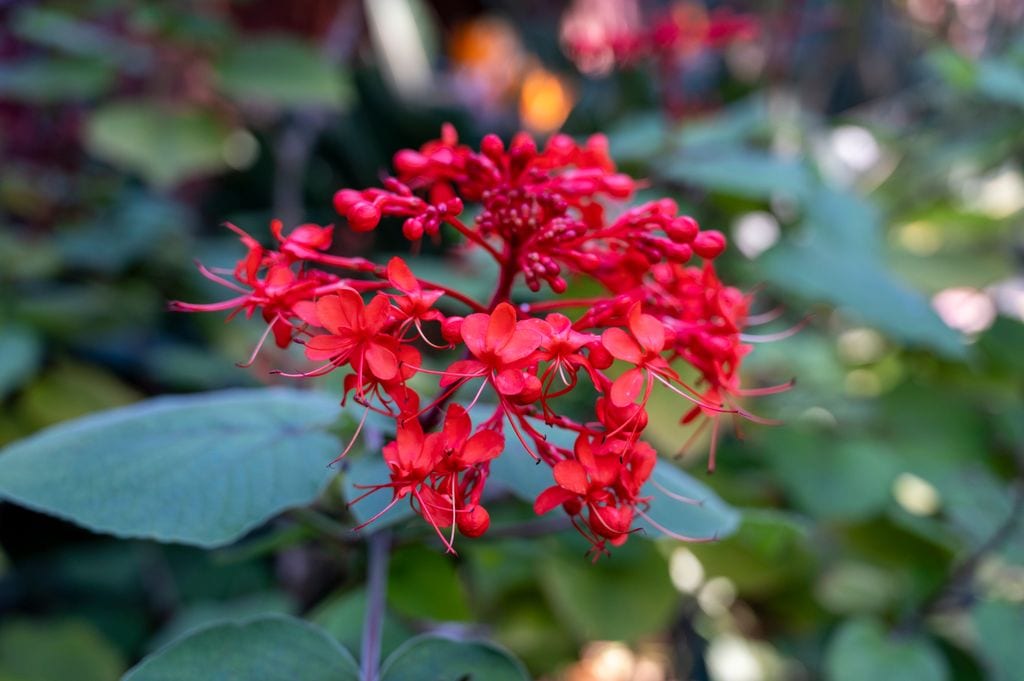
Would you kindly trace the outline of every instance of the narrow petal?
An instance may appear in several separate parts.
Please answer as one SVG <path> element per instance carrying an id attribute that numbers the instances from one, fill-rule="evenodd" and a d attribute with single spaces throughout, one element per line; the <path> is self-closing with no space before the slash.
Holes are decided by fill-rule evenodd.
<path id="1" fill-rule="evenodd" d="M 553 468 L 554 477 L 559 486 L 576 494 L 581 495 L 585 495 L 589 489 L 589 484 L 586 471 L 582 465 L 578 461 L 572 460 L 565 460 L 556 464 Z"/>
<path id="2" fill-rule="evenodd" d="M 613 382 L 610 392 L 610 398 L 613 404 L 618 407 L 624 407 L 634 403 L 642 389 L 644 376 L 640 369 L 634 368 L 626 372 Z"/>
<path id="3" fill-rule="evenodd" d="M 465 409 L 460 404 L 451 404 L 447 409 L 443 430 L 446 441 L 451 448 L 456 449 L 461 448 L 466 441 L 470 434 L 472 427 L 471 419 Z"/>
<path id="4" fill-rule="evenodd" d="M 602 345 L 617 359 L 628 362 L 632 364 L 638 364 L 642 362 L 643 356 L 643 351 L 633 338 L 621 329 L 613 327 L 605 330 L 601 336 Z"/>
<path id="5" fill-rule="evenodd" d="M 388 322 L 391 310 L 388 298 L 384 295 L 378 294 L 371 299 L 370 303 L 366 305 L 363 315 L 363 328 L 369 333 L 377 333 Z"/>

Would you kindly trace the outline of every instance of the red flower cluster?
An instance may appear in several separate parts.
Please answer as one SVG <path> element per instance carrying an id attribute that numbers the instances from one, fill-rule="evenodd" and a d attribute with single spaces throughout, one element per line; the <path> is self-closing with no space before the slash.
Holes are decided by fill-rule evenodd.
<path id="1" fill-rule="evenodd" d="M 562 39 L 568 54 L 582 71 L 589 73 L 604 73 L 616 66 L 629 66 L 651 58 L 666 66 L 676 59 L 691 57 L 704 49 L 719 49 L 734 41 L 754 39 L 759 31 L 759 23 L 751 17 L 722 8 L 709 12 L 701 4 L 692 2 L 676 2 L 659 14 L 646 17 L 634 0 L 576 0 L 562 20 Z"/>
<path id="2" fill-rule="evenodd" d="M 748 348 L 740 334 L 747 317 L 748 297 L 718 280 L 712 261 L 726 248 L 722 233 L 702 229 L 667 198 L 616 211 L 613 204 L 634 194 L 635 180 L 616 171 L 602 135 L 580 144 L 563 134 L 552 137 L 541 150 L 529 135 L 516 135 L 507 148 L 497 136 L 484 137 L 479 151 L 459 143 L 454 129 L 446 125 L 439 140 L 395 155 L 396 176 L 369 190 L 340 189 L 333 202 L 353 230 L 373 230 L 383 219 L 400 218 L 405 236 L 414 242 L 447 226 L 463 235 L 467 247 L 484 249 L 501 268 L 488 302 L 416 276 L 400 257 L 385 266 L 329 253 L 333 228 L 302 225 L 285 236 L 278 222 L 271 227 L 278 247 L 269 251 L 237 228 L 248 251 L 229 280 L 205 269 L 203 273 L 239 293 L 230 300 L 211 305 L 173 304 L 181 311 L 233 310 L 250 316 L 259 310 L 280 347 L 296 341 L 318 366 L 300 377 L 343 371 L 345 397 L 395 421 L 395 439 L 382 449 L 391 477 L 366 491 L 391 490 L 391 506 L 405 498 L 452 550 L 455 529 L 474 537 L 487 531 L 490 516 L 482 503 L 491 461 L 502 454 L 507 438 L 516 438 L 530 455 L 551 468 L 554 483 L 535 500 L 539 515 L 561 506 L 598 552 L 625 541 L 649 502 L 643 491 L 657 459 L 654 450 L 640 439 L 648 422 L 646 406 L 654 388 L 670 391 L 686 402 L 680 418 L 686 422 L 702 416 L 716 428 L 721 413 L 745 414 L 733 400 L 741 393 L 737 371 Z M 581 421 L 566 415 L 560 400 L 583 380 L 597 395 L 592 417 Z M 583 299 L 563 296 L 573 281 L 591 280 L 601 293 Z M 550 292 L 540 301 L 513 304 L 516 284 Z M 551 427 L 572 433 L 576 446 L 560 447 L 544 435 Z M 470 225 L 459 218 L 465 202 L 480 204 Z M 691 385 L 675 369 L 684 363 L 700 376 Z M 438 389 L 421 397 L 426 380 Z"/>

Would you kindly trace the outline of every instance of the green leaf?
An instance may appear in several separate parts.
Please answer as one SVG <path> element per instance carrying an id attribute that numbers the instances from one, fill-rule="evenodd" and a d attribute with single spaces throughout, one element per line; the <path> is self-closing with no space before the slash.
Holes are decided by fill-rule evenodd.
<path id="1" fill-rule="evenodd" d="M 408 641 L 391 655 L 381 667 L 381 681 L 422 681 L 428 677 L 431 681 L 526 681 L 530 678 L 524 666 L 504 650 L 491 643 L 479 641 L 458 641 L 434 635 L 424 635 Z"/>
<path id="2" fill-rule="evenodd" d="M 347 649 L 356 650 L 361 644 L 367 598 L 365 589 L 359 588 L 327 600 L 318 606 L 309 616 L 312 621 L 321 627 Z M 405 641 L 412 636 L 412 632 L 397 619 L 388 609 L 384 614 L 381 641 L 381 654 L 386 656 L 396 649 Z"/>
<path id="3" fill-rule="evenodd" d="M 84 143 L 90 152 L 122 169 L 139 173 L 149 182 L 159 187 L 171 187 L 182 181 L 221 170 L 225 165 L 222 152 L 223 145 L 230 131 L 228 127 L 210 111 L 192 107 L 172 108 L 156 102 L 133 101 L 107 104 L 93 112 L 86 125 Z"/>
<path id="4" fill-rule="evenodd" d="M 108 91 L 112 85 L 115 73 L 109 65 L 94 61 L 66 59 L 32 59 L 0 66 L 0 98 L 39 104 L 96 98 Z"/>
<path id="5" fill-rule="evenodd" d="M 395 611 L 408 617 L 441 621 L 470 620 L 470 611 L 464 587 L 457 574 L 455 564 L 449 557 L 419 545 L 400 549 L 392 555 L 389 568 L 388 591 L 388 602 Z"/>
<path id="6" fill-rule="evenodd" d="M 1021 641 L 1024 641 L 1024 607 L 1020 602 L 994 601 L 979 602 L 972 610 L 971 616 L 978 635 L 977 640 L 983 656 L 993 674 L 992 681 L 1011 681 L 1020 677 L 1021 654 Z"/>
<path id="7" fill-rule="evenodd" d="M 288 614 L 296 609 L 293 604 L 285 594 L 277 592 L 263 592 L 249 595 L 239 599 L 228 601 L 207 601 L 192 604 L 178 611 L 172 619 L 148 642 L 147 650 L 154 651 L 197 630 L 214 624 L 272 614 Z"/>
<path id="8" fill-rule="evenodd" d="M 42 512 L 49 513 L 103 533 L 212 547 L 229 543 L 282 510 L 313 501 L 326 484 L 331 473 L 325 466 L 337 452 L 338 442 L 323 429 L 339 416 L 335 398 L 316 393 L 281 389 L 220 391 L 201 395 L 158 398 L 54 427 L 0 450 L 0 496 Z"/>
<path id="9" fill-rule="evenodd" d="M 964 358 L 965 347 L 958 334 L 942 322 L 925 297 L 894 277 L 874 258 L 848 250 L 840 250 L 818 240 L 801 243 L 788 243 L 765 254 L 760 260 L 765 276 L 778 285 L 810 300 L 830 303 L 897 339 L 912 345 L 928 347 L 952 358 Z"/>
<path id="10" fill-rule="evenodd" d="M 37 380 L 25 388 L 17 403 L 17 410 L 22 420 L 36 429 L 83 416 L 90 413 L 130 404 L 140 399 L 143 395 L 112 374 L 93 365 L 61 361 L 49 369 Z"/>
<path id="11" fill-rule="evenodd" d="M 358 667 L 350 654 L 321 629 L 299 619 L 283 616 L 267 616 L 242 622 L 219 624 L 200 630 L 148 657 L 124 676 L 123 681 L 178 681 L 182 679 L 258 679 L 265 681 L 359 681 Z"/>
<path id="12" fill-rule="evenodd" d="M 551 550 L 541 560 L 539 566 L 541 585 L 554 610 L 580 640 L 637 640 L 664 630 L 678 609 L 681 598 L 670 580 L 667 560 L 654 543 L 631 540 L 613 549 L 611 555 L 593 563 L 586 558 L 583 551 Z"/>
<path id="13" fill-rule="evenodd" d="M 813 572 L 813 557 L 810 551 L 807 526 L 796 517 L 774 511 L 752 510 L 744 513 L 742 524 L 736 533 L 723 541 L 704 544 L 694 544 L 688 548 L 699 558 L 708 576 L 724 576 L 733 581 L 742 594 L 753 596 L 769 595 L 792 583 L 807 584 Z"/>
<path id="14" fill-rule="evenodd" d="M 722 538 L 733 533 L 739 525 L 740 515 L 736 510 L 730 507 L 706 486 L 664 459 L 659 459 L 650 478 L 641 491 L 641 496 L 650 498 L 650 506 L 646 513 L 647 517 L 638 517 L 636 525 L 645 529 L 653 539 L 663 536 L 667 532 L 693 539 Z"/>
<path id="15" fill-rule="evenodd" d="M 994 100 L 1019 106 L 1024 106 L 1024 69 L 1014 65 L 1007 61 L 993 60 L 985 60 L 978 65 L 976 81 L 976 86 L 981 93 Z"/>
<path id="16" fill-rule="evenodd" d="M 89 624 L 76 621 L 41 621 L 13 620 L 0 627 L 0 678 L 4 681 L 66 681 L 71 678 L 77 681 L 114 681 L 126 666 L 117 651 Z"/>
<path id="17" fill-rule="evenodd" d="M 830 681 L 864 681 L 868 679 L 885 679 L 889 681 L 946 681 L 949 677 L 949 670 L 945 659 L 933 643 L 926 638 L 910 634 L 899 636 L 889 633 L 877 622 L 865 619 L 849 621 L 843 625 L 833 638 L 826 652 L 826 678 Z"/>
<path id="18" fill-rule="evenodd" d="M 806 198 L 812 190 L 812 177 L 807 168 L 799 160 L 783 159 L 762 151 L 743 149 L 704 149 L 698 150 L 685 149 L 660 166 L 660 177 L 715 192 L 755 199 L 767 199 L 778 193 L 798 199 Z"/>
<path id="19" fill-rule="evenodd" d="M 9 325 L 5 325 L 0 331 L 0 391 L 0 400 L 18 388 L 36 372 L 42 358 L 42 348 L 38 337 L 26 328 Z"/>
<path id="20" fill-rule="evenodd" d="M 216 66 L 216 77 L 221 88 L 231 97 L 244 101 L 252 101 L 287 107 L 315 105 L 340 106 L 348 94 L 338 69 L 321 53 L 311 45 L 298 40 L 282 37 L 250 40 L 231 49 Z"/>

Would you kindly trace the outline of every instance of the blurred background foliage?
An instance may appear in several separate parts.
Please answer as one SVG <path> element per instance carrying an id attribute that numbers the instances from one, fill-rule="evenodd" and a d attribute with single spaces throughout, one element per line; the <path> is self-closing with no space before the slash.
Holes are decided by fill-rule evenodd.
<path id="1" fill-rule="evenodd" d="M 754 411 L 785 422 L 773 428 L 743 423 L 722 442 L 715 476 L 702 474 L 707 443 L 677 425 L 678 403 L 652 402 L 653 441 L 745 513 L 737 534 L 713 544 L 632 541 L 593 567 L 571 536 L 501 537 L 463 542 L 454 561 L 412 530 L 392 559 L 384 652 L 420 630 L 484 633 L 517 653 L 536 676 L 577 681 L 856 679 L 1014 680 L 1024 657 L 1024 431 L 1024 174 L 1024 6 L 1013 0 L 784 0 L 716 3 L 415 0 L 25 1 L 0 2 L 0 445 L 65 419 L 158 394 L 273 382 L 267 369 L 301 365 L 298 355 L 269 355 L 247 372 L 236 368 L 260 335 L 258 325 L 166 313 L 167 299 L 213 300 L 218 294 L 191 264 L 229 265 L 240 253 L 223 220 L 261 235 L 271 216 L 293 224 L 334 221 L 329 198 L 338 187 L 372 185 L 401 147 L 420 145 L 451 120 L 471 144 L 485 132 L 606 133 L 623 168 L 650 181 L 650 194 L 671 195 L 704 224 L 731 235 L 726 274 L 758 291 L 756 311 L 771 319 L 746 367 L 750 384 L 798 378 L 794 390 L 755 402 Z M 357 650 L 365 595 L 359 542 L 319 543 L 325 517 L 293 513 L 235 547 L 212 552 L 140 542 L 116 542 L 10 505 L 0 505 L 0 680 L 112 680 L 142 655 L 201 623 L 265 612 L 300 613 Z M 603 26 L 648 25 L 668 11 L 690 32 L 673 51 L 624 61 L 598 49 L 580 56 L 578 37 L 600 35 Z M 339 230 L 336 251 L 383 256 L 406 245 L 386 227 L 368 235 Z M 442 245 L 423 254 L 418 265 L 465 287 L 481 279 L 478 262 L 451 260 Z M 758 29 L 719 44 L 706 39 L 723 10 L 754 19 Z"/>

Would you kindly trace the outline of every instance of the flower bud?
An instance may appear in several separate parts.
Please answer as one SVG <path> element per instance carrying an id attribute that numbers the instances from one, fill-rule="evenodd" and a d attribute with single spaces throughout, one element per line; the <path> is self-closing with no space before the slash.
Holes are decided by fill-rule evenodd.
<path id="1" fill-rule="evenodd" d="M 679 216 L 673 220 L 665 229 L 666 233 L 671 240 L 676 243 L 689 243 L 698 235 L 699 229 L 698 223 L 691 216 Z"/>
<path id="2" fill-rule="evenodd" d="M 354 203 L 346 214 L 349 224 L 354 231 L 361 232 L 365 232 L 373 230 L 379 223 L 381 216 L 379 209 L 369 202 L 365 201 Z"/>
<path id="3" fill-rule="evenodd" d="M 722 253 L 726 247 L 726 238 L 722 233 L 714 230 L 700 232 L 694 239 L 693 244 L 693 248 L 696 253 L 703 258 L 708 259 L 713 259 Z"/>
<path id="4" fill-rule="evenodd" d="M 462 513 L 457 514 L 457 525 L 460 532 L 465 536 L 473 538 L 483 535 L 489 527 L 490 521 L 489 514 L 484 507 L 479 505 Z"/>

